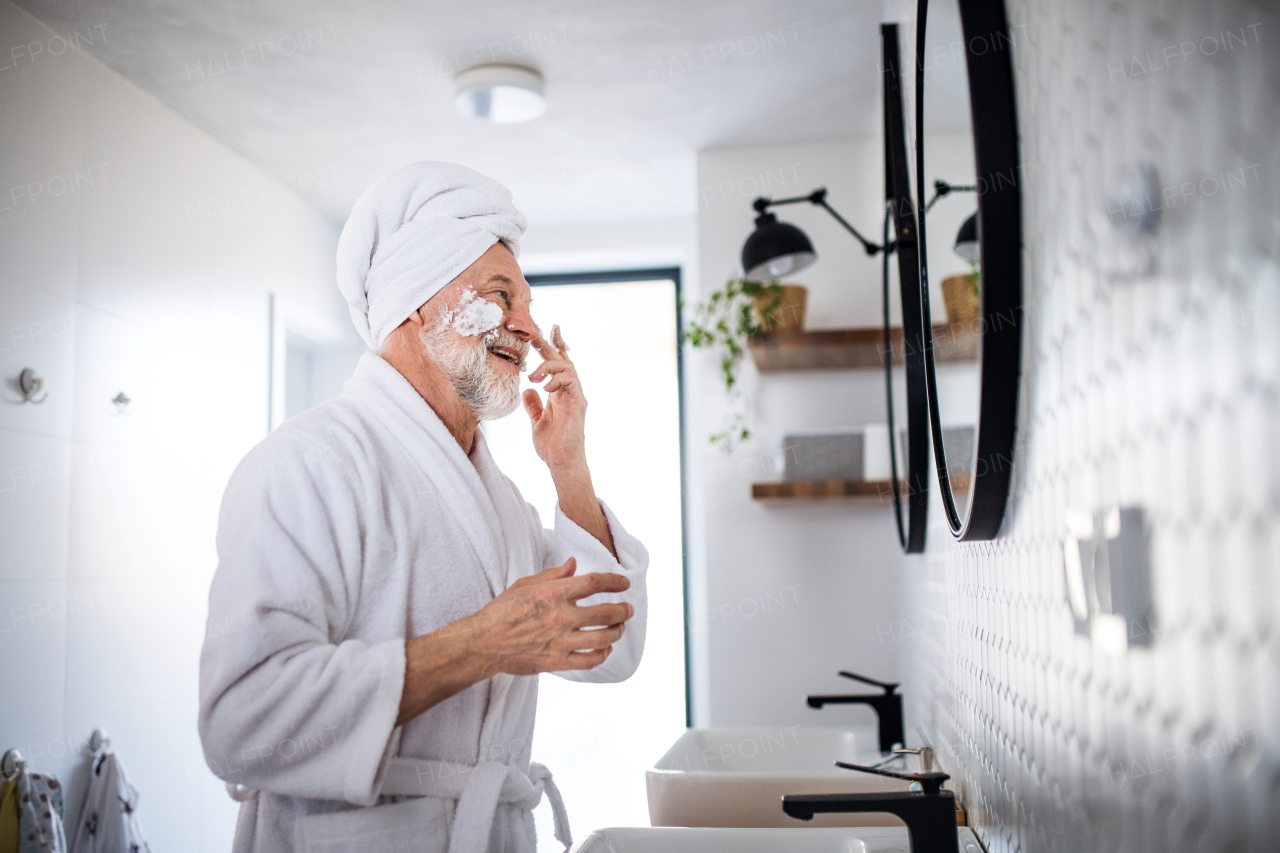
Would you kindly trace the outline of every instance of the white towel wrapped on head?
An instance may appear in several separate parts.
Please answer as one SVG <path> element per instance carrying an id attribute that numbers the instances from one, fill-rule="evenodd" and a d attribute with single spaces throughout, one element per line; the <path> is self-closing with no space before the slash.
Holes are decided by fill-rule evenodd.
<path id="1" fill-rule="evenodd" d="M 405 166 L 371 186 L 356 202 L 338 241 L 337 272 L 339 287 L 348 304 L 358 332 L 371 349 L 376 350 L 396 327 L 500 240 L 518 257 L 520 239 L 527 221 L 515 207 L 509 189 L 472 169 L 455 164 L 426 161 Z"/>

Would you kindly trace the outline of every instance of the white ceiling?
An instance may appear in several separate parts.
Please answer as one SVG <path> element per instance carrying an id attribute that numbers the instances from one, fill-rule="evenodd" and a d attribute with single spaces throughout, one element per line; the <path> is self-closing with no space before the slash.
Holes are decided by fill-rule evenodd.
<path id="1" fill-rule="evenodd" d="M 459 2 L 380 0 L 365 3 L 232 0 L 17 0 L 24 8 L 60 32 L 104 26 L 91 53 L 278 180 L 312 174 L 300 190 L 309 201 L 341 221 L 365 186 L 400 165 L 425 158 L 467 163 L 508 184 L 532 222 L 574 222 L 690 214 L 696 206 L 694 151 L 706 147 L 830 141 L 878 134 L 878 30 L 883 0 L 580 0 Z M 452 105 L 452 76 L 461 67 L 504 60 L 534 67 L 545 76 L 550 107 L 546 116 L 528 125 L 496 126 L 461 116 Z"/>

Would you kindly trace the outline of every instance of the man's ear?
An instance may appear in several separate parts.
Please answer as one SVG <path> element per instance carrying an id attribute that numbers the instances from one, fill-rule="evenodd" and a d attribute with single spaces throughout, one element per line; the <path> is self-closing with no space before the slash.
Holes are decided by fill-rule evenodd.
<path id="1" fill-rule="evenodd" d="M 426 324 L 425 303 L 409 315 L 405 320 L 412 323 L 421 329 Z"/>

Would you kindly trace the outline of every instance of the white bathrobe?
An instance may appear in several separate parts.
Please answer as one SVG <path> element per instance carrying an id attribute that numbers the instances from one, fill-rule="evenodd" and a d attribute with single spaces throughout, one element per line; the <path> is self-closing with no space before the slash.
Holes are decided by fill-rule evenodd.
<path id="1" fill-rule="evenodd" d="M 236 785 L 242 804 L 234 851 L 333 851 L 517 853 L 535 848 L 532 809 L 545 789 L 556 807 L 559 799 L 545 767 L 530 762 L 538 677 L 500 675 L 460 692 L 397 729 L 395 725 L 403 685 L 406 639 L 432 632 L 479 609 L 516 580 L 576 557 L 579 572 L 618 572 L 632 581 L 626 594 L 600 594 L 580 602 L 629 601 L 636 611 L 607 661 L 594 670 L 560 674 L 575 681 L 614 682 L 629 678 L 640 662 L 645 636 L 647 551 L 604 506 L 619 559 L 557 508 L 554 532 L 543 529 L 537 513 L 497 468 L 480 433 L 468 458 L 433 411 L 394 368 L 373 353 L 364 355 L 341 397 L 289 421 L 251 451 L 236 470 L 223 500 L 218 533 L 219 564 L 211 588 L 207 632 L 201 660 L 199 728 L 207 761 L 217 776 Z M 568 832 L 559 806 L 557 827 Z"/>

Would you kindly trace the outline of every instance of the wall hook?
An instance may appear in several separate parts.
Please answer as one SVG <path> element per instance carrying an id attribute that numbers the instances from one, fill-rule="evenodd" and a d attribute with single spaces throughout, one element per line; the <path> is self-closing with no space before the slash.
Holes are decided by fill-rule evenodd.
<path id="1" fill-rule="evenodd" d="M 1126 180 L 1120 195 L 1110 198 L 1107 203 L 1108 214 L 1113 224 L 1128 231 L 1150 237 L 1159 231 L 1167 205 L 1155 165 L 1144 164 L 1133 171 Z"/>
<path id="2" fill-rule="evenodd" d="M 90 736 L 88 743 L 91 751 L 95 754 L 109 748 L 111 744 L 111 740 L 104 728 L 99 727 L 94 729 Z"/>
<path id="3" fill-rule="evenodd" d="M 1122 652 L 1132 646 L 1151 646 L 1158 637 L 1150 564 L 1150 532 L 1144 511 L 1138 507 L 1112 506 L 1095 512 L 1068 510 L 1066 520 L 1068 535 L 1063 547 L 1064 577 L 1068 604 L 1074 616 L 1076 633 L 1089 636 L 1109 652 Z"/>
<path id="4" fill-rule="evenodd" d="M 14 779 L 24 768 L 26 763 L 18 749 L 14 748 L 5 752 L 2 759 L 0 759 L 0 775 L 7 781 Z"/>
<path id="5" fill-rule="evenodd" d="M 47 397 L 47 392 L 37 399 L 36 395 L 42 391 L 44 386 L 44 380 L 36 374 L 33 368 L 24 368 L 19 375 L 18 384 L 23 397 L 23 401 L 38 404 L 43 402 Z"/>
<path id="6" fill-rule="evenodd" d="M 117 410 L 123 412 L 128 408 L 132 401 L 122 390 L 110 400 L 116 406 Z"/>

